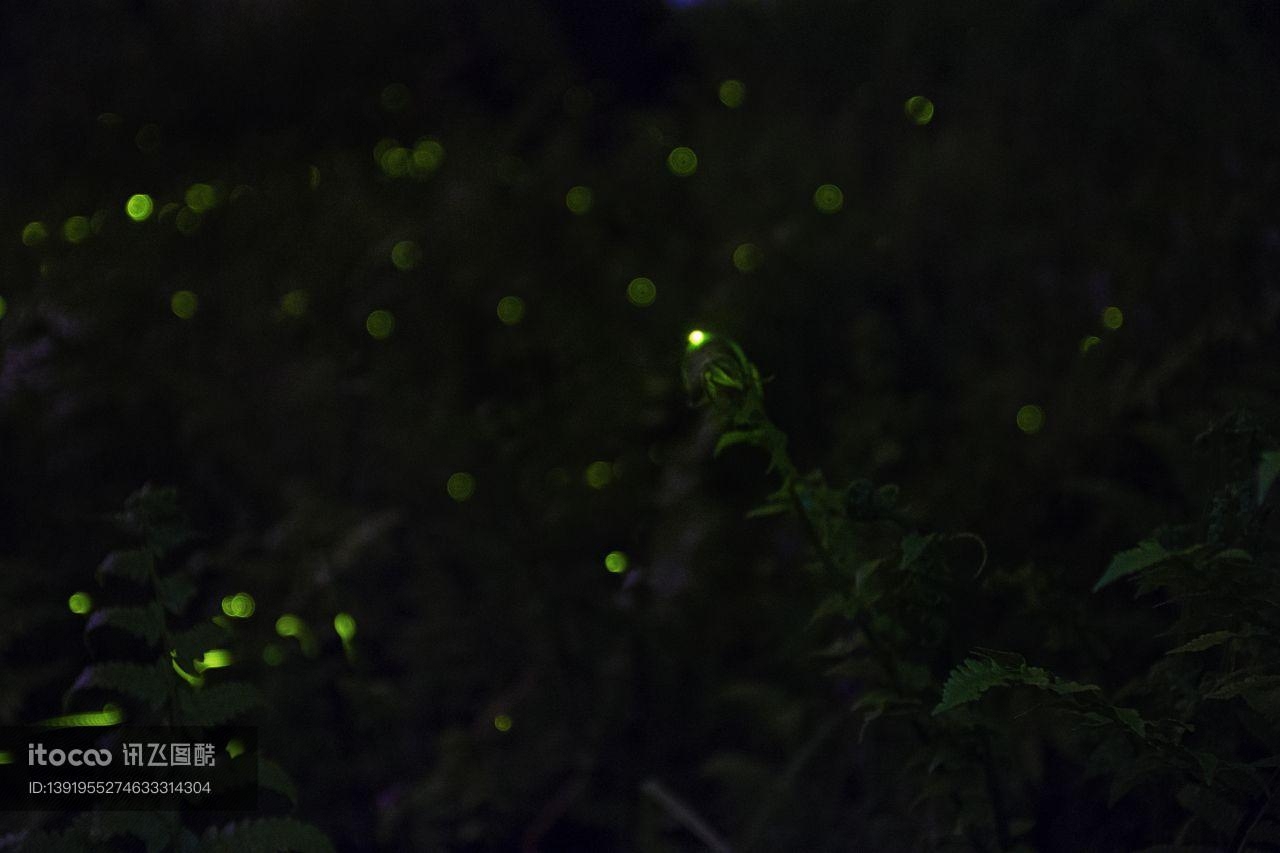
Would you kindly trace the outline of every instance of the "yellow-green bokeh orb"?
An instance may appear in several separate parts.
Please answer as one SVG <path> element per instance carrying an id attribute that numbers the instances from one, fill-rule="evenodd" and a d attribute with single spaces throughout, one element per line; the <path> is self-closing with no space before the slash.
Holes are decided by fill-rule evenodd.
<path id="1" fill-rule="evenodd" d="M 474 495 L 476 484 L 474 476 L 466 472 L 458 472 L 451 475 L 446 482 L 446 490 L 450 498 L 457 502 L 462 502 L 468 500 Z"/>
<path id="2" fill-rule="evenodd" d="M 23 245 L 30 247 L 34 247 L 43 243 L 48 237 L 48 230 L 45 224 L 40 221 L 33 221 L 26 224 L 23 229 L 21 238 Z"/>
<path id="3" fill-rule="evenodd" d="M 256 603 L 252 595 L 245 592 L 240 592 L 223 598 L 221 604 L 223 612 L 228 616 L 235 618 L 249 618 L 256 611 Z"/>
<path id="4" fill-rule="evenodd" d="M 935 107 L 932 101 L 926 97 L 917 95 L 907 99 L 904 105 L 904 111 L 907 117 L 915 124 L 921 126 L 928 124 L 933 119 Z"/>
<path id="5" fill-rule="evenodd" d="M 604 563 L 607 571 L 611 573 L 618 574 L 625 572 L 628 566 L 628 559 L 624 552 L 618 551 L 611 551 L 605 556 Z"/>
<path id="6" fill-rule="evenodd" d="M 1113 331 L 1120 329 L 1123 325 L 1124 317 L 1122 310 L 1115 306 L 1109 306 L 1102 311 L 1101 319 L 1102 325 L 1107 329 Z"/>
<path id="7" fill-rule="evenodd" d="M 513 723 L 512 718 L 508 715 L 504 714 L 500 714 L 495 716 L 493 723 L 496 730 L 504 733 L 511 730 Z"/>
<path id="8" fill-rule="evenodd" d="M 294 289 L 282 295 L 280 302 L 281 311 L 288 316 L 296 318 L 301 317 L 307 312 L 310 300 L 309 293 L 302 289 Z"/>
<path id="9" fill-rule="evenodd" d="M 143 222 L 151 216 L 154 210 L 154 201 L 148 194 L 134 194 L 126 201 L 125 208 L 127 216 L 135 222 Z"/>
<path id="10" fill-rule="evenodd" d="M 588 187 L 580 185 L 572 187 L 566 194 L 565 199 L 566 206 L 574 215 L 584 215 L 589 212 L 593 204 L 593 191 Z"/>
<path id="11" fill-rule="evenodd" d="M 514 296 L 505 296 L 500 299 L 497 305 L 496 313 L 500 321 L 507 326 L 518 324 L 523 318 L 525 311 L 525 304 L 521 298 Z"/>
<path id="12" fill-rule="evenodd" d="M 434 139 L 422 138 L 415 144 L 410 157 L 410 170 L 414 177 L 419 178 L 426 177 L 438 169 L 443 162 L 445 151 L 441 143 Z"/>
<path id="13" fill-rule="evenodd" d="M 759 268 L 763 262 L 763 251 L 756 245 L 752 243 L 744 243 L 736 247 L 732 255 L 732 261 L 734 266 L 738 271 L 746 273 L 753 272 Z"/>
<path id="14" fill-rule="evenodd" d="M 366 329 L 369 335 L 378 340 L 384 340 L 390 337 L 394 330 L 395 324 L 394 315 L 387 309 L 377 309 L 369 313 L 366 319 Z"/>
<path id="15" fill-rule="evenodd" d="M 653 281 L 646 277 L 635 277 L 627 286 L 627 297 L 631 304 L 640 307 L 647 307 L 653 304 L 656 298 L 656 287 Z"/>
<path id="16" fill-rule="evenodd" d="M 335 631 L 344 643 L 349 643 L 354 637 L 356 633 L 356 620 L 349 613 L 341 612 L 335 615 L 333 622 Z"/>
<path id="17" fill-rule="evenodd" d="M 844 195 L 841 189 L 833 184 L 823 184 L 816 189 L 813 196 L 813 203 L 820 212 L 830 214 L 838 212 L 844 207 Z"/>
<path id="18" fill-rule="evenodd" d="M 388 177 L 399 178 L 408 175 L 411 167 L 411 152 L 407 148 L 400 146 L 395 146 L 384 151 L 379 158 L 379 166 Z"/>
<path id="19" fill-rule="evenodd" d="M 193 318 L 198 308 L 198 296 L 190 290 L 179 290 L 171 295 L 170 306 L 173 314 L 180 319 L 187 320 Z"/>
<path id="20" fill-rule="evenodd" d="M 707 339 L 707 334 L 701 330 L 696 329 L 689 332 L 687 336 L 688 345 L 692 348 L 696 348 L 701 346 Z"/>
<path id="21" fill-rule="evenodd" d="M 1097 335 L 1090 335 L 1085 337 L 1080 341 L 1079 350 L 1082 355 L 1087 354 L 1102 341 Z"/>
<path id="22" fill-rule="evenodd" d="M 1034 434 L 1040 431 L 1044 424 L 1045 417 L 1043 409 L 1039 405 L 1029 404 L 1021 407 L 1018 411 L 1016 417 L 1016 424 L 1021 431 L 1027 434 Z"/>
<path id="23" fill-rule="evenodd" d="M 720 84 L 718 91 L 719 100 L 725 106 L 731 109 L 736 109 L 743 104 L 746 94 L 746 86 L 738 79 L 727 79 Z"/>
<path id="24" fill-rule="evenodd" d="M 672 150 L 667 157 L 667 165 L 672 174 L 681 177 L 687 177 L 692 175 L 697 171 L 698 161 L 696 153 L 690 148 L 682 146 Z"/>
<path id="25" fill-rule="evenodd" d="M 213 209 L 216 205 L 218 200 L 218 193 L 212 185 L 205 183 L 197 183 L 190 186 L 185 193 L 184 200 L 188 207 L 198 213 L 203 213 Z"/>
<path id="26" fill-rule="evenodd" d="M 584 473 L 584 479 L 588 486 L 594 489 L 602 489 L 608 486 L 614 477 L 612 467 L 608 462 L 596 461 L 588 465 Z"/>
<path id="27" fill-rule="evenodd" d="M 305 627 L 301 619 L 295 615 L 286 613 L 282 615 L 276 620 L 275 629 L 278 635 L 282 637 L 294 637 L 298 636 L 304 632 Z"/>
<path id="28" fill-rule="evenodd" d="M 81 243 L 89 237 L 91 232 L 91 224 L 88 217 L 77 215 L 68 218 L 63 225 L 63 236 L 66 241 L 73 244 Z"/>
<path id="29" fill-rule="evenodd" d="M 92 608 L 92 598 L 87 592 L 76 592 L 69 597 L 68 602 L 68 606 L 71 612 L 78 615 L 83 615 L 89 613 Z"/>
<path id="30" fill-rule="evenodd" d="M 401 271 L 408 271 L 417 266 L 421 259 L 421 252 L 417 244 L 411 240 L 401 240 L 394 245 L 391 252 L 391 259 L 394 266 Z"/>

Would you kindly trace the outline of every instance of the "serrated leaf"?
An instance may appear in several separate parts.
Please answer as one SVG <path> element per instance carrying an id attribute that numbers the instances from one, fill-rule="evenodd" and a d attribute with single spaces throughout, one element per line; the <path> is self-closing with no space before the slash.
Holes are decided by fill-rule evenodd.
<path id="1" fill-rule="evenodd" d="M 138 583 L 144 583 L 150 578 L 154 568 L 154 557 L 150 550 L 144 549 L 111 551 L 97 568 L 97 575 L 100 581 L 105 577 L 118 577 Z"/>
<path id="2" fill-rule="evenodd" d="M 213 827 L 202 837 L 199 849 L 202 853 L 279 853 L 284 850 L 293 853 L 333 853 L 334 849 L 329 839 L 317 827 L 289 818 L 270 818 L 227 825 L 219 830 Z"/>
<path id="3" fill-rule="evenodd" d="M 182 574 L 172 574 L 160 579 L 157 586 L 158 597 L 165 608 L 171 614 L 178 615 L 182 613 L 198 590 L 191 579 Z"/>
<path id="4" fill-rule="evenodd" d="M 1168 655 L 1203 651 L 1217 646 L 1240 635 L 1235 632 L 1222 630 L 1203 634 L 1167 652 Z"/>
<path id="5" fill-rule="evenodd" d="M 1145 540 L 1136 547 L 1116 554 L 1102 576 L 1092 588 L 1095 592 L 1119 579 L 1159 564 L 1170 556 L 1170 552 L 1153 540 Z"/>
<path id="6" fill-rule="evenodd" d="M 1033 687 L 1064 696 L 1082 693 L 1100 692 L 1099 686 L 1060 679 L 1045 669 L 1026 665 L 1019 656 L 1008 653 L 1000 653 L 1004 663 L 989 657 L 968 659 L 953 670 L 943 688 L 941 701 L 932 712 L 934 716 L 978 699 L 995 687 L 1021 685 Z"/>
<path id="7" fill-rule="evenodd" d="M 1275 481 L 1280 474 L 1280 451 L 1269 451 L 1262 454 L 1256 473 L 1257 481 L 1256 498 L 1258 506 L 1262 504 Z"/>
<path id="8" fill-rule="evenodd" d="M 261 705 L 263 701 L 261 693 L 254 686 L 241 682 L 230 682 L 194 690 L 184 689 L 178 692 L 178 710 L 182 719 L 178 724 L 196 726 L 214 726 L 226 723 Z"/>
<path id="9" fill-rule="evenodd" d="M 105 627 L 118 629 L 144 640 L 150 645 L 158 643 L 165 626 L 164 615 L 159 605 L 153 602 L 143 606 L 104 608 L 91 614 L 85 626 L 86 635 Z"/>
<path id="10" fill-rule="evenodd" d="M 67 693 L 68 697 L 88 689 L 104 689 L 137 699 L 149 708 L 159 708 L 167 696 L 172 683 L 171 676 L 168 671 L 155 664 L 142 664 L 127 662 L 105 662 L 92 665 L 83 670 Z"/>

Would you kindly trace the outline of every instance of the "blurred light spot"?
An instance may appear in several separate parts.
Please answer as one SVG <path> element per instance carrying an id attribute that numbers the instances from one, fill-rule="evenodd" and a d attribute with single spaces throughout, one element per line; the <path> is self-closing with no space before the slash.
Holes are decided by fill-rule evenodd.
<path id="1" fill-rule="evenodd" d="M 605 556 L 604 563 L 607 571 L 611 573 L 618 574 L 625 572 L 628 566 L 628 558 L 623 552 L 617 551 L 611 551 Z"/>
<path id="2" fill-rule="evenodd" d="M 139 150 L 148 154 L 155 153 L 161 147 L 161 137 L 160 128 L 154 124 L 146 124 L 140 128 L 135 137 L 135 143 Z"/>
<path id="3" fill-rule="evenodd" d="M 36 246 L 44 242 L 48 237 L 48 231 L 44 223 L 40 221 L 33 221 L 24 226 L 22 233 L 22 242 L 25 246 L 32 247 Z"/>
<path id="4" fill-rule="evenodd" d="M 0 751 L 0 765 L 8 765 L 14 763 L 14 754 L 9 751 Z"/>
<path id="5" fill-rule="evenodd" d="M 697 348 L 703 345 L 707 339 L 706 333 L 701 330 L 696 329 L 689 332 L 687 339 L 690 348 Z"/>
<path id="6" fill-rule="evenodd" d="M 405 111 L 411 104 L 412 96 L 408 87 L 401 83 L 390 83 L 381 90 L 379 101 L 383 109 L 392 113 L 399 113 Z"/>
<path id="7" fill-rule="evenodd" d="M 628 300 L 637 307 L 647 307 L 653 304 L 656 298 L 656 287 L 653 281 L 646 277 L 636 277 L 628 284 L 627 291 Z"/>
<path id="8" fill-rule="evenodd" d="M 1115 331 L 1122 327 L 1124 320 L 1124 316 L 1122 310 L 1115 306 L 1110 306 L 1103 311 L 1101 318 L 1103 326 L 1109 330 Z"/>
<path id="9" fill-rule="evenodd" d="M 244 742 L 238 738 L 231 738 L 228 742 L 225 748 L 230 758 L 234 758 L 244 753 L 246 748 Z"/>
<path id="10" fill-rule="evenodd" d="M 40 721 L 34 725 L 44 727 L 57 728 L 113 726 L 121 722 L 124 717 L 119 706 L 113 703 L 105 703 L 101 712 L 92 712 L 80 713 L 56 717 Z"/>
<path id="11" fill-rule="evenodd" d="M 76 592 L 69 597 L 68 602 L 68 606 L 71 612 L 75 614 L 82 615 L 89 613 L 92 608 L 92 598 L 88 593 L 82 592 Z"/>
<path id="12" fill-rule="evenodd" d="M 407 148 L 397 146 L 388 149 L 382 154 L 379 160 L 380 167 L 384 173 L 390 177 L 397 178 L 404 177 L 409 173 L 411 156 Z"/>
<path id="13" fill-rule="evenodd" d="M 277 666 L 284 662 L 285 654 L 284 650 L 279 644 L 273 643 L 268 643 L 263 650 L 263 661 L 270 666 Z"/>
<path id="14" fill-rule="evenodd" d="M 588 486 L 598 490 L 607 487 L 613 479 L 613 471 L 608 462 L 596 461 L 588 465 L 584 473 L 584 478 Z"/>
<path id="15" fill-rule="evenodd" d="M 183 320 L 191 319 L 196 313 L 198 306 L 198 297 L 191 290 L 179 290 L 171 296 L 171 309 L 174 315 Z"/>
<path id="16" fill-rule="evenodd" d="M 196 183 L 189 187 L 184 196 L 184 200 L 187 206 L 197 213 L 203 213 L 213 209 L 218 201 L 218 193 L 212 185 L 204 183 Z"/>
<path id="17" fill-rule="evenodd" d="M 381 165 L 383 156 L 390 150 L 399 146 L 399 142 L 395 139 L 391 138 L 382 138 L 373 146 L 373 157 L 375 163 Z"/>
<path id="18" fill-rule="evenodd" d="M 356 621 L 349 613 L 341 612 L 335 615 L 333 622 L 335 631 L 344 643 L 350 643 L 356 634 Z"/>
<path id="19" fill-rule="evenodd" d="M 814 193 L 813 200 L 815 207 L 821 212 L 830 214 L 838 212 L 843 208 L 844 198 L 842 190 L 834 184 L 822 184 Z"/>
<path id="20" fill-rule="evenodd" d="M 670 171 L 675 175 L 681 177 L 688 177 L 697 171 L 698 159 L 696 153 L 690 148 L 681 146 L 672 150 L 667 157 L 667 164 Z"/>
<path id="21" fill-rule="evenodd" d="M 904 111 L 907 117 L 917 125 L 923 126 L 929 123 L 934 115 L 934 104 L 928 98 L 916 95 L 907 99 L 904 105 Z"/>
<path id="22" fill-rule="evenodd" d="M 590 211 L 593 204 L 593 191 L 585 186 L 578 185 L 573 187 L 566 193 L 565 202 L 568 209 L 575 215 L 583 215 Z"/>
<path id="23" fill-rule="evenodd" d="M 154 210 L 154 202 L 148 194 L 133 194 L 127 201 L 125 207 L 126 213 L 130 219 L 136 222 L 143 222 L 151 216 Z"/>
<path id="24" fill-rule="evenodd" d="M 199 227 L 201 222 L 201 215 L 196 211 L 190 207 L 184 206 L 178 212 L 175 218 L 175 224 L 178 231 L 185 236 L 189 236 L 195 232 Z"/>
<path id="25" fill-rule="evenodd" d="M 508 326 L 518 324 L 524 316 L 525 306 L 523 300 L 514 296 L 505 296 L 500 299 L 497 305 L 497 314 L 501 322 Z"/>
<path id="26" fill-rule="evenodd" d="M 228 667 L 234 662 L 231 652 L 225 649 L 212 649 L 206 651 L 199 660 L 194 661 L 194 668 L 198 674 L 208 670 Z"/>
<path id="27" fill-rule="evenodd" d="M 65 240 L 70 243 L 75 244 L 81 243 L 89 237 L 91 232 L 91 226 L 88 217 L 76 215 L 69 218 L 64 222 L 63 229 L 63 235 Z"/>
<path id="28" fill-rule="evenodd" d="M 280 304 L 281 309 L 286 315 L 296 318 L 303 316 L 309 307 L 309 295 L 306 290 L 296 289 L 286 293 L 281 297 Z"/>
<path id="29" fill-rule="evenodd" d="M 417 141 L 412 152 L 410 167 L 414 177 L 421 178 L 428 176 L 439 168 L 443 161 L 445 152 L 441 143 L 434 139 L 428 138 L 422 138 Z"/>
<path id="30" fill-rule="evenodd" d="M 393 314 L 389 311 L 384 309 L 378 309 L 371 312 L 366 318 L 366 329 L 369 335 L 378 340 L 384 340 L 390 337 L 394 329 L 395 321 Z"/>
<path id="31" fill-rule="evenodd" d="M 1029 404 L 1020 408 L 1016 416 L 1016 422 L 1019 429 L 1025 433 L 1030 434 L 1037 433 L 1043 427 L 1045 415 L 1040 406 Z"/>
<path id="32" fill-rule="evenodd" d="M 5 299 L 0 295 L 0 319 L 3 319 L 7 312 L 7 303 Z"/>
<path id="33" fill-rule="evenodd" d="M 316 190 L 320 186 L 321 180 L 321 172 L 317 166 L 311 164 L 308 171 L 308 179 L 309 185 L 312 190 Z M 233 201 L 237 195 L 233 190 Z"/>
<path id="34" fill-rule="evenodd" d="M 741 106 L 745 99 L 746 90 L 745 86 L 741 81 L 734 79 L 729 79 L 722 82 L 719 87 L 718 94 L 720 102 L 725 106 L 731 109 L 735 109 Z"/>
<path id="35" fill-rule="evenodd" d="M 494 717 L 493 724 L 495 729 L 501 732 L 507 732 L 511 729 L 513 722 L 511 717 L 505 714 L 500 714 Z"/>
<path id="36" fill-rule="evenodd" d="M 1079 350 L 1082 355 L 1087 353 L 1100 343 L 1100 338 L 1094 335 L 1090 335 L 1085 337 L 1080 341 Z"/>
<path id="37" fill-rule="evenodd" d="M 278 635 L 282 637 L 296 637 L 303 633 L 305 629 L 301 619 L 295 615 L 291 614 L 283 614 L 276 621 L 275 628 Z"/>
<path id="38" fill-rule="evenodd" d="M 255 612 L 256 603 L 252 595 L 245 592 L 239 592 L 233 595 L 224 597 L 221 603 L 222 610 L 226 615 L 236 618 L 249 618 Z"/>
<path id="39" fill-rule="evenodd" d="M 456 472 L 449 477 L 446 483 L 446 490 L 449 496 L 457 502 L 462 502 L 471 498 L 475 491 L 475 478 L 468 472 Z"/>
<path id="40" fill-rule="evenodd" d="M 103 112 L 98 115 L 97 120 L 102 126 L 112 128 L 119 127 L 123 122 L 123 117 L 118 114 L 111 112 Z"/>
<path id="41" fill-rule="evenodd" d="M 753 272 L 759 268 L 763 261 L 763 251 L 753 243 L 745 243 L 738 246 L 733 252 L 732 261 L 735 268 L 741 272 L 748 273 Z"/>
<path id="42" fill-rule="evenodd" d="M 393 247 L 391 253 L 391 259 L 394 266 L 401 271 L 408 271 L 417 266 L 421 259 L 421 250 L 415 242 L 410 240 L 404 240 L 396 243 Z"/>

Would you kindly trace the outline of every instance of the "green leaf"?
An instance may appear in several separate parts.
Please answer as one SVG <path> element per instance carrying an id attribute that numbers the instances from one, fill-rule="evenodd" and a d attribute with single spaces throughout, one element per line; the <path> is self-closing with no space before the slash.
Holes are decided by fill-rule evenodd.
<path id="1" fill-rule="evenodd" d="M 156 664 L 142 664 L 126 662 L 106 662 L 92 665 L 86 668 L 77 679 L 67 693 L 68 698 L 81 691 L 97 688 L 112 691 L 138 700 L 148 707 L 157 708 L 162 705 L 172 684 L 170 672 Z"/>
<path id="2" fill-rule="evenodd" d="M 1203 651 L 1215 647 L 1240 635 L 1235 632 L 1226 630 L 1206 633 L 1199 636 L 1167 652 L 1168 655 Z"/>
<path id="3" fill-rule="evenodd" d="M 994 653 L 1005 659 L 1003 663 L 990 657 L 968 659 L 953 670 L 943 688 L 941 701 L 932 712 L 935 716 L 964 704 L 975 701 L 993 688 L 1005 686 L 1022 685 L 1038 688 L 1061 696 L 1100 692 L 1099 686 L 1060 679 L 1045 669 L 1028 666 L 1019 656 L 1008 653 Z"/>
<path id="4" fill-rule="evenodd" d="M 1275 481 L 1280 474 L 1280 451 L 1269 451 L 1262 454 L 1257 470 L 1257 483 L 1256 498 L 1258 505 L 1262 504 Z"/>
<path id="5" fill-rule="evenodd" d="M 935 534 L 930 534 L 923 536 L 913 533 L 909 533 L 901 541 L 901 550 L 902 554 L 899 568 L 904 570 L 909 568 L 920 559 L 935 538 Z"/>
<path id="6" fill-rule="evenodd" d="M 1147 569 L 1160 563 L 1172 555 L 1154 540 L 1145 540 L 1135 548 L 1121 552 L 1115 556 L 1102 576 L 1092 588 L 1095 592 L 1121 578 Z"/>
<path id="7" fill-rule="evenodd" d="M 85 627 L 86 635 L 100 628 L 109 627 L 118 629 L 145 640 L 149 645 L 157 645 L 165 626 L 163 611 L 158 604 L 153 602 L 143 606 L 106 608 L 96 611 L 89 617 Z"/>
<path id="8" fill-rule="evenodd" d="M 329 839 L 317 828 L 290 818 L 271 818 L 226 825 L 220 830 L 211 827 L 205 834 L 198 849 L 203 853 L 279 853 L 284 850 L 293 853 L 333 853 L 334 849 Z"/>
<path id="9" fill-rule="evenodd" d="M 144 583 L 150 578 L 154 568 L 154 557 L 148 549 L 134 549 L 132 550 L 119 550 L 110 552 L 96 570 L 100 582 L 106 577 L 118 577 L 139 583 Z"/>
<path id="10" fill-rule="evenodd" d="M 196 726 L 217 726 L 230 721 L 263 704 L 261 693 L 251 685 L 241 682 L 229 682 L 195 690 L 183 689 L 178 694 L 178 709 L 182 719 L 178 724 Z"/>

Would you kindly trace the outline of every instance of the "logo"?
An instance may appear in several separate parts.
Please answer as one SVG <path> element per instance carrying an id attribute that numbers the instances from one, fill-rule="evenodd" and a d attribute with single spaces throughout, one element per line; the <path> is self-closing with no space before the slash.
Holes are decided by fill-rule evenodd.
<path id="1" fill-rule="evenodd" d="M 28 766 L 61 766 L 65 765 L 74 766 L 106 766 L 111 764 L 112 756 L 109 750 L 103 749 L 73 749 L 65 751 L 57 748 L 49 750 L 42 744 L 28 744 Z"/>

